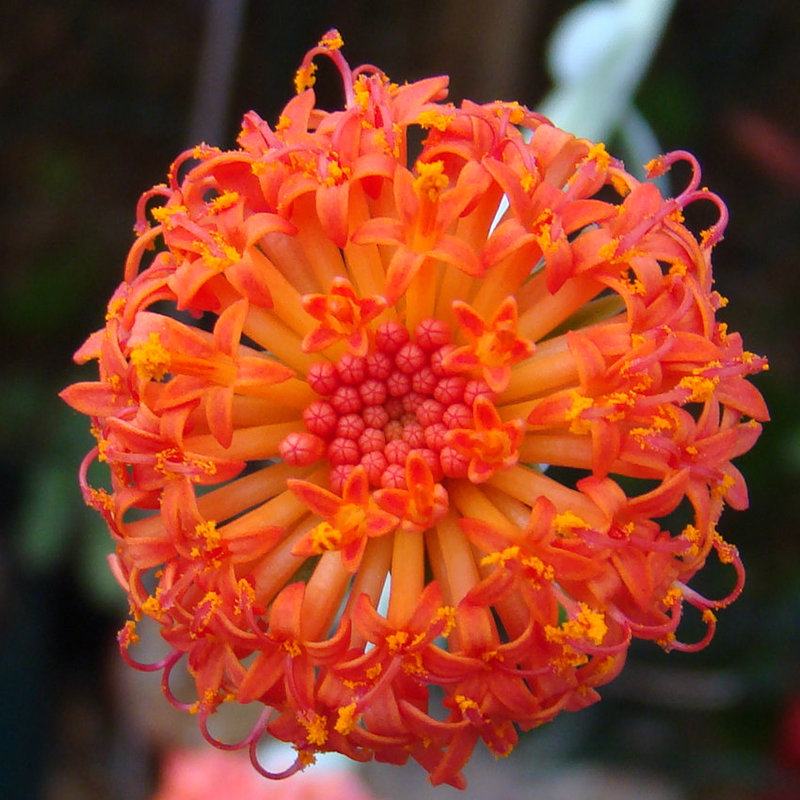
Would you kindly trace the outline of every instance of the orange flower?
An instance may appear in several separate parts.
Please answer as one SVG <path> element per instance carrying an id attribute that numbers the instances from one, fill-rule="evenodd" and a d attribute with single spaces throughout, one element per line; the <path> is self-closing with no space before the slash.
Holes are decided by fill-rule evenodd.
<path id="1" fill-rule="evenodd" d="M 747 507 L 746 483 L 731 461 L 752 447 L 768 410 L 748 378 L 768 366 L 716 317 L 725 301 L 713 288 L 711 253 L 727 222 L 724 204 L 701 185 L 698 164 L 682 152 L 652 162 L 651 177 L 686 159 L 693 171 L 689 185 L 673 199 L 633 177 L 599 145 L 576 138 L 516 103 L 446 105 L 446 77 L 397 86 L 374 67 L 349 68 L 334 30 L 307 55 L 297 75 L 298 92 L 272 127 L 250 111 L 232 152 L 200 146 L 173 163 L 167 183 L 143 195 L 124 280 L 109 303 L 106 324 L 75 354 L 78 362 L 99 361 L 99 379 L 65 388 L 63 399 L 90 417 L 97 442 L 79 473 L 84 496 L 106 519 L 117 544 L 111 567 L 130 599 L 132 617 L 119 636 L 131 664 L 140 620 L 154 619 L 170 649 L 161 661 L 140 668 L 164 670 L 164 693 L 176 705 L 196 712 L 205 737 L 222 748 L 250 747 L 258 769 L 255 746 L 265 733 L 294 744 L 298 758 L 289 775 L 325 751 L 396 763 L 416 758 L 436 782 L 464 786 L 460 771 L 479 738 L 497 755 L 508 754 L 522 731 L 598 700 L 597 689 L 618 674 L 633 638 L 653 639 L 668 649 L 699 649 L 712 638 L 717 610 L 736 598 L 744 576 L 738 553 L 717 531 L 723 506 Z M 223 744 L 208 731 L 216 709 L 231 700 L 261 711 L 241 743 Z M 345 105 L 332 113 L 314 108 L 314 57 L 330 57 L 344 80 Z M 705 599 L 689 583 L 713 552 L 736 572 L 735 587 L 724 600 Z M 683 223 L 683 209 L 698 200 L 717 206 L 720 221 L 696 237 Z M 683 643 L 676 632 L 685 607 L 697 608 L 709 631 L 699 642 Z M 195 681 L 196 701 L 178 701 L 168 677 L 184 663 Z M 406 162 L 407 136 L 416 127 L 426 133 L 414 164 Z M 96 459 L 109 467 L 105 487 L 89 486 L 89 467 Z"/>

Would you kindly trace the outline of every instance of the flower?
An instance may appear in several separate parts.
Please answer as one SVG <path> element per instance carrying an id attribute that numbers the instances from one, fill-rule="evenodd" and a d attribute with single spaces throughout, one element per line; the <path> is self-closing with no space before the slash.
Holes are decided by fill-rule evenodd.
<path id="1" fill-rule="evenodd" d="M 651 639 L 668 649 L 697 650 L 711 640 L 718 611 L 739 595 L 744 575 L 739 555 L 717 530 L 723 506 L 747 507 L 746 485 L 733 460 L 753 447 L 768 410 L 748 377 L 767 368 L 716 315 L 726 302 L 713 288 L 711 256 L 728 220 L 722 200 L 701 186 L 697 161 L 684 151 L 654 159 L 640 182 L 600 145 L 575 137 L 517 103 L 447 104 L 445 76 L 397 86 L 375 67 L 349 68 L 334 30 L 308 53 L 296 77 L 298 91 L 272 128 L 252 111 L 245 115 L 237 149 L 224 151 L 202 145 L 177 158 L 164 184 L 143 195 L 123 281 L 109 302 L 105 325 L 76 352 L 77 362 L 99 362 L 99 380 L 70 385 L 61 396 L 90 418 L 97 441 L 80 470 L 83 495 L 104 517 L 117 544 L 110 565 L 130 600 L 131 617 L 118 637 L 125 659 L 143 669 L 162 670 L 164 692 L 171 703 L 195 713 L 205 738 L 226 749 L 255 746 L 265 733 L 292 744 L 298 753 L 290 775 L 325 751 L 394 763 L 417 759 L 433 782 L 464 786 L 461 770 L 479 739 L 497 756 L 510 753 L 522 731 L 599 700 L 598 688 L 618 674 L 633 639 Z M 220 743 L 208 728 L 219 706 L 233 701 L 261 711 L 240 743 Z M 328 113 L 316 108 L 312 86 L 317 56 L 330 58 L 343 76 L 345 107 Z M 707 599 L 689 584 L 713 553 L 735 573 L 734 587 L 724 599 Z M 145 617 L 158 623 L 169 652 L 154 665 L 135 662 L 137 627 Z M 664 197 L 651 180 L 678 161 L 689 161 L 691 181 L 676 197 Z M 683 221 L 686 207 L 701 201 L 718 209 L 718 222 L 695 236 Z M 682 642 L 677 629 L 686 608 L 694 608 L 708 631 L 697 642 Z M 193 678 L 197 697 L 186 702 L 174 696 L 169 675 L 181 664 Z M 89 485 L 94 460 L 108 466 L 105 486 Z M 425 134 L 419 154 L 409 159 L 409 132 Z"/>

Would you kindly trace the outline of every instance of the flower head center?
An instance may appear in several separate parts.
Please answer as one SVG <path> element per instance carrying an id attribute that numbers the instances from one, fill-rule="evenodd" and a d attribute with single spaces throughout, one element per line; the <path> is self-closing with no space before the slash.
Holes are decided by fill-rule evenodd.
<path id="1" fill-rule="evenodd" d="M 306 379 L 318 396 L 302 413 L 307 432 L 289 434 L 281 445 L 281 456 L 290 463 L 309 464 L 326 459 L 331 467 L 330 488 L 338 493 L 353 470 L 362 465 L 373 488 L 407 489 L 407 460 L 414 454 L 425 460 L 436 483 L 447 477 L 466 477 L 470 458 L 449 442 L 448 432 L 458 430 L 466 433 L 475 427 L 473 404 L 480 397 L 490 404 L 494 395 L 484 380 L 471 378 L 446 364 L 447 355 L 454 350 L 450 325 L 433 317 L 419 323 L 411 334 L 400 322 L 381 322 L 370 335 L 370 345 L 364 356 L 347 351 L 335 361 L 318 361 L 312 366 Z M 507 438 L 499 434 L 484 446 L 503 452 L 509 448 Z M 350 514 L 347 521 L 334 523 L 340 530 L 360 524 Z"/>

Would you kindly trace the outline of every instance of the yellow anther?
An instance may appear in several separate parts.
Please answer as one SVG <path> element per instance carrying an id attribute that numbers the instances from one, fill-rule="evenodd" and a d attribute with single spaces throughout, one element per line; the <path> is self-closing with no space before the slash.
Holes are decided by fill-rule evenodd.
<path id="1" fill-rule="evenodd" d="M 441 193 L 449 184 L 449 178 L 444 173 L 444 163 L 441 161 L 434 161 L 429 163 L 421 162 L 417 162 L 416 169 L 418 176 L 414 181 L 414 189 L 421 196 L 427 197 L 428 201 L 435 202 Z"/>
<path id="2" fill-rule="evenodd" d="M 151 617 L 156 617 L 162 615 L 162 606 L 157 596 L 151 595 L 142 603 L 141 608 L 145 614 Z"/>
<path id="3" fill-rule="evenodd" d="M 351 171 L 349 167 L 342 167 L 337 161 L 328 161 L 328 172 L 323 182 L 325 186 L 334 186 L 339 184 L 346 180 L 350 177 Z"/>
<path id="4" fill-rule="evenodd" d="M 136 630 L 136 623 L 132 620 L 126 621 L 120 634 L 120 640 L 124 645 L 126 647 L 137 644 L 140 638 Z"/>
<path id="5" fill-rule="evenodd" d="M 689 402 L 705 402 L 711 399 L 719 381 L 716 377 L 710 378 L 699 375 L 684 376 L 679 382 L 679 387 L 690 390 Z"/>
<path id="6" fill-rule="evenodd" d="M 575 618 L 564 622 L 559 627 L 551 626 L 546 626 L 545 633 L 547 640 L 553 642 L 563 643 L 568 639 L 587 639 L 595 645 L 600 645 L 608 630 L 602 613 L 595 611 L 585 604 L 580 602 L 578 613 Z"/>
<path id="7" fill-rule="evenodd" d="M 679 276 L 683 277 L 687 274 L 688 268 L 686 264 L 682 262 L 674 262 L 671 266 L 669 270 L 669 274 L 675 276 Z"/>
<path id="8" fill-rule="evenodd" d="M 350 705 L 339 707 L 337 719 L 334 727 L 337 732 L 345 736 L 351 733 L 356 724 L 357 718 L 356 712 L 357 706 L 355 702 L 348 704 Z"/>
<path id="9" fill-rule="evenodd" d="M 570 422 L 570 431 L 576 433 L 582 433 L 586 431 L 587 427 L 587 422 L 581 419 L 581 414 L 594 405 L 594 400 L 590 397 L 582 395 L 577 390 L 571 390 L 570 395 L 571 402 L 570 407 L 566 410 L 564 415 L 565 421 Z"/>
<path id="10" fill-rule="evenodd" d="M 453 697 L 460 711 L 463 713 L 469 710 L 479 710 L 479 704 L 473 699 L 460 694 Z"/>
<path id="11" fill-rule="evenodd" d="M 666 608 L 670 608 L 678 602 L 682 601 L 683 593 L 678 587 L 671 587 L 666 593 L 662 599 L 662 603 Z"/>
<path id="12" fill-rule="evenodd" d="M 159 206 L 152 209 L 151 214 L 156 221 L 167 229 L 173 228 L 172 217 L 177 214 L 186 213 L 188 209 L 183 205 L 176 205 L 172 206 Z"/>
<path id="13" fill-rule="evenodd" d="M 298 720 L 305 729 L 307 742 L 312 745 L 321 746 L 327 741 L 328 735 L 325 718 L 316 712 L 305 712 L 298 715 Z"/>
<path id="14" fill-rule="evenodd" d="M 431 109 L 421 112 L 417 118 L 417 123 L 424 128 L 434 128 L 443 132 L 448 128 L 452 119 L 452 115 L 436 110 Z"/>
<path id="15" fill-rule="evenodd" d="M 334 29 L 331 29 L 318 41 L 319 46 L 327 48 L 329 50 L 337 50 L 343 47 L 344 43 L 343 39 L 338 30 Z"/>
<path id="16" fill-rule="evenodd" d="M 369 668 L 365 671 L 366 678 L 371 681 L 374 680 L 380 676 L 383 670 L 381 663 L 377 663 Z"/>
<path id="17" fill-rule="evenodd" d="M 456 615 L 455 608 L 451 606 L 443 606 L 438 609 L 436 613 L 436 619 L 439 620 L 443 619 L 445 622 L 445 626 L 440 635 L 445 638 L 449 637 L 450 634 L 455 626 L 456 620 Z"/>
<path id="18" fill-rule="evenodd" d="M 313 86 L 316 80 L 315 75 L 317 67 L 312 61 L 307 67 L 300 67 L 295 74 L 294 83 L 296 93 L 299 94 L 305 90 Z"/>
<path id="19" fill-rule="evenodd" d="M 358 76 L 354 84 L 353 88 L 356 101 L 362 109 L 366 109 L 369 103 L 370 92 L 366 77 L 363 74 Z"/>
<path id="20" fill-rule="evenodd" d="M 575 529 L 586 529 L 589 527 L 585 520 L 584 520 L 572 511 L 566 511 L 555 516 L 553 523 L 558 534 L 572 533 Z"/>
<path id="21" fill-rule="evenodd" d="M 118 297 L 111 300 L 108 305 L 105 318 L 107 322 L 112 319 L 120 319 L 126 305 L 126 298 Z"/>
<path id="22" fill-rule="evenodd" d="M 507 561 L 517 559 L 519 556 L 520 550 L 519 546 L 514 545 L 504 549 L 505 550 L 492 553 L 482 558 L 481 563 L 482 566 L 488 566 L 496 564 L 502 567 L 505 567 Z"/>
<path id="23" fill-rule="evenodd" d="M 519 125 L 523 123 L 525 114 L 523 107 L 516 101 L 509 102 L 500 102 L 495 111 L 498 116 L 500 116 L 504 113 L 509 113 L 509 122 L 513 125 Z"/>
<path id="24" fill-rule="evenodd" d="M 301 766 L 304 768 L 313 764 L 316 763 L 316 758 L 313 752 L 305 750 L 298 751 L 297 759 Z"/>
<path id="25" fill-rule="evenodd" d="M 322 521 L 310 532 L 311 541 L 315 549 L 319 552 L 338 549 L 341 545 L 342 535 L 341 531 L 326 521 Z"/>
<path id="26" fill-rule="evenodd" d="M 195 537 L 204 539 L 207 547 L 211 549 L 219 546 L 222 539 L 222 533 L 216 529 L 216 521 L 208 520 L 200 523 L 195 526 Z"/>
<path id="27" fill-rule="evenodd" d="M 409 636 L 408 632 L 404 631 L 397 631 L 397 632 L 386 637 L 386 641 L 390 651 L 392 653 L 396 652 L 407 643 Z"/>
<path id="28" fill-rule="evenodd" d="M 147 341 L 139 343 L 133 347 L 130 356 L 130 362 L 134 366 L 139 377 L 143 379 L 150 379 L 161 380 L 170 367 L 170 354 L 162 344 L 158 332 L 151 332 L 148 337 Z"/>
<path id="29" fill-rule="evenodd" d="M 287 640 L 282 643 L 283 649 L 291 656 L 289 657 L 295 658 L 301 655 L 302 650 L 299 644 L 296 640 Z"/>
<path id="30" fill-rule="evenodd" d="M 209 208 L 212 213 L 217 213 L 233 206 L 239 202 L 240 197 L 237 191 L 226 191 L 214 198 L 213 198 L 209 204 Z"/>

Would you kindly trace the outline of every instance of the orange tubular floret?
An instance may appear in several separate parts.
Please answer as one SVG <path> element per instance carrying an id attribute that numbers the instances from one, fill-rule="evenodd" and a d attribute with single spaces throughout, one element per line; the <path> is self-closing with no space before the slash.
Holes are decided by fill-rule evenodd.
<path id="1" fill-rule="evenodd" d="M 373 66 L 350 69 L 334 29 L 308 53 L 296 75 L 297 92 L 272 128 L 252 111 L 245 116 L 236 149 L 194 148 L 175 159 L 166 181 L 142 195 L 123 281 L 108 304 L 105 324 L 75 353 L 76 362 L 98 361 L 98 377 L 64 389 L 63 400 L 90 418 L 95 443 L 78 471 L 83 498 L 105 518 L 116 544 L 110 568 L 130 602 L 132 616 L 118 636 L 123 659 L 137 669 L 161 672 L 164 695 L 176 707 L 195 713 L 203 736 L 219 749 L 249 748 L 254 767 L 268 778 L 287 778 L 325 751 L 398 764 L 414 758 L 436 783 L 465 786 L 462 770 L 479 739 L 496 755 L 508 755 L 522 731 L 599 700 L 598 689 L 616 676 L 635 637 L 689 652 L 709 645 L 721 610 L 741 592 L 745 573 L 737 550 L 718 533 L 723 507 L 746 508 L 748 487 L 733 461 L 753 446 L 769 413 L 750 377 L 767 368 L 716 315 L 726 302 L 713 288 L 711 256 L 728 220 L 724 203 L 702 186 L 695 157 L 681 151 L 652 160 L 648 180 L 638 181 L 600 145 L 577 138 L 516 103 L 446 104 L 446 76 L 398 86 Z M 728 598 L 707 600 L 690 585 L 713 551 L 736 578 Z M 318 62 L 330 59 L 344 82 L 344 107 L 331 113 L 317 108 L 313 88 Z M 213 733 L 218 706 L 233 700 L 256 707 L 238 740 L 222 741 Z M 255 749 L 263 736 L 292 743 L 296 762 L 279 774 L 263 769 Z M 138 624 L 145 616 L 158 626 L 168 649 L 154 664 L 137 660 Z M 690 183 L 674 198 L 664 198 L 651 179 L 682 160 L 691 165 Z M 716 206 L 718 221 L 696 238 L 682 223 L 682 209 L 699 200 Z M 684 644 L 679 626 L 687 604 L 703 617 L 706 634 Z M 197 698 L 184 703 L 169 688 L 174 669 L 191 675 Z M 407 136 L 423 130 L 422 151 L 408 162 Z M 95 460 L 108 468 L 104 487 L 90 485 Z"/>

